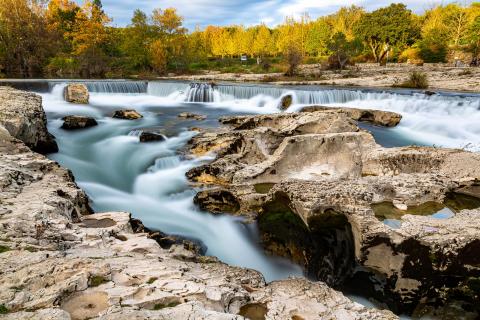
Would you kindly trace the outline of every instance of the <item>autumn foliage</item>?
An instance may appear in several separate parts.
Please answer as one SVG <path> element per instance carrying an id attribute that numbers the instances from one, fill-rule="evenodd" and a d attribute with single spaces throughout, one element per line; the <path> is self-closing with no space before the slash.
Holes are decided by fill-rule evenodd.
<path id="1" fill-rule="evenodd" d="M 307 13 L 297 18 L 287 17 L 282 24 L 272 27 L 264 24 L 248 27 L 237 25 L 223 27 L 213 26 L 188 31 L 184 26 L 184 20 L 174 8 L 156 9 L 150 14 L 135 9 L 129 26 L 114 27 L 100 0 L 85 0 L 81 5 L 72 0 L 0 0 L 0 76 L 21 77 L 49 76 L 54 77 L 85 77 L 89 78 L 116 77 L 144 74 L 151 75 L 185 72 L 200 68 L 214 68 L 218 61 L 234 61 L 240 66 L 240 56 L 247 55 L 249 63 L 258 64 L 258 71 L 271 70 L 280 63 L 288 74 L 294 74 L 299 63 L 322 62 L 340 69 L 356 61 L 375 61 L 382 64 L 388 61 L 410 61 L 445 62 L 460 53 L 473 58 L 480 54 L 480 3 L 463 6 L 456 4 L 434 6 L 422 15 L 417 15 L 402 4 L 395 4 L 369 12 L 357 6 L 344 7 L 333 14 L 313 19 Z"/>

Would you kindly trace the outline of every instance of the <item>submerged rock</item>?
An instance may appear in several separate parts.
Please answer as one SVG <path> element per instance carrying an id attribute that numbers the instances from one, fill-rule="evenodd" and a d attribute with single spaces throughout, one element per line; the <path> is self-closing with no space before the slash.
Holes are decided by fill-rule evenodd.
<path id="1" fill-rule="evenodd" d="M 204 120 L 207 118 L 205 115 L 198 114 L 187 112 L 183 112 L 178 115 L 179 118 L 187 119 L 191 119 L 199 121 Z"/>
<path id="2" fill-rule="evenodd" d="M 64 97 L 67 102 L 79 104 L 88 104 L 89 102 L 89 93 L 88 89 L 85 84 L 77 83 L 69 83 L 64 89 Z"/>
<path id="3" fill-rule="evenodd" d="M 97 126 L 98 124 L 96 120 L 94 118 L 82 116 L 77 116 L 71 115 L 73 116 L 67 116 L 63 118 L 64 122 L 61 128 L 67 130 L 71 130 L 88 128 L 90 127 Z"/>
<path id="4" fill-rule="evenodd" d="M 459 297 L 458 292 L 480 274 L 480 237 L 480 155 L 460 150 L 425 147 L 384 148 L 376 144 L 371 133 L 359 130 L 352 119 L 390 126 L 400 122 L 400 115 L 388 112 L 356 109 L 316 107 L 308 112 L 285 114 L 227 117 L 219 120 L 230 127 L 196 135 L 190 143 L 191 153 L 195 155 L 216 152 L 217 156 L 213 162 L 191 170 L 186 174 L 189 179 L 198 183 L 221 186 L 221 192 L 201 191 L 195 199 L 203 209 L 244 215 L 249 218 L 255 212 L 264 247 L 274 254 L 284 256 L 304 266 L 309 274 L 332 285 L 361 288 L 361 292 L 384 302 L 400 313 L 411 313 L 421 307 L 420 301 L 434 305 L 440 305 L 460 299 L 467 310 L 480 310 L 472 301 L 473 293 Z M 399 227 L 391 228 L 375 212 L 374 205 L 389 202 L 392 209 L 406 214 L 399 216 Z M 437 217 L 430 214 L 416 215 L 412 208 L 442 208 L 448 205 L 453 213 Z M 450 193 L 461 193 L 475 198 L 451 198 Z M 224 205 L 229 209 L 234 202 L 234 210 L 224 210 Z"/>
<path id="5" fill-rule="evenodd" d="M 112 117 L 114 118 L 128 120 L 136 120 L 142 118 L 143 118 L 143 116 L 135 110 L 131 109 L 122 109 L 124 110 L 119 110 L 115 111 Z"/>
<path id="6" fill-rule="evenodd" d="M 0 126 L 2 126 L 14 137 L 22 141 L 33 150 L 44 154 L 58 151 L 58 147 L 55 141 L 54 136 L 49 133 L 47 129 L 47 121 L 45 113 L 42 107 L 42 100 L 40 96 L 35 94 L 13 89 L 8 87 L 0 87 Z"/>

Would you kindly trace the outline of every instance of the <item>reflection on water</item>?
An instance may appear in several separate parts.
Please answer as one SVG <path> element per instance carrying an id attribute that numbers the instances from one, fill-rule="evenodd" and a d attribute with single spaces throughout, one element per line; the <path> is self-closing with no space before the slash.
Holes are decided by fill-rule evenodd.
<path id="1" fill-rule="evenodd" d="M 401 210 L 395 207 L 392 202 L 383 202 L 371 205 L 376 217 L 387 225 L 395 229 L 401 228 L 401 217 L 408 214 L 413 215 L 432 216 L 430 217 L 437 219 L 447 219 L 452 217 L 459 211 L 467 209 L 474 209 L 480 207 L 480 199 L 470 195 L 452 192 L 452 193 L 447 194 L 443 203 L 430 201 L 416 206 L 411 206 L 406 209 L 408 210 Z"/>

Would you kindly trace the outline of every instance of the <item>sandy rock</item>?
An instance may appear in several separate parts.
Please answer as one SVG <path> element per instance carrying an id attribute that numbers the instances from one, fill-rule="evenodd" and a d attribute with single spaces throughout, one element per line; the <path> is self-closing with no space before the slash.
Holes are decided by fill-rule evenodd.
<path id="1" fill-rule="evenodd" d="M 89 102 L 89 93 L 88 89 L 85 84 L 77 83 L 70 83 L 65 87 L 64 92 L 64 97 L 67 102 L 79 104 L 88 104 Z"/>
<path id="2" fill-rule="evenodd" d="M 40 96 L 35 94 L 17 90 L 6 87 L 0 87 L 0 124 L 14 137 L 23 141 L 29 147 L 38 152 L 43 153 L 58 152 L 58 147 L 53 136 L 48 132 L 46 127 L 47 121 L 45 113 L 42 107 L 42 100 Z"/>
<path id="3" fill-rule="evenodd" d="M 123 109 L 125 110 L 119 110 L 115 111 L 112 117 L 114 118 L 128 120 L 136 120 L 144 117 L 139 113 L 137 111 L 133 110 Z"/>
<path id="4" fill-rule="evenodd" d="M 82 129 L 91 127 L 96 126 L 98 125 L 97 121 L 94 118 L 82 116 L 68 116 L 63 118 L 64 122 L 61 128 L 67 130 L 71 130 Z"/>

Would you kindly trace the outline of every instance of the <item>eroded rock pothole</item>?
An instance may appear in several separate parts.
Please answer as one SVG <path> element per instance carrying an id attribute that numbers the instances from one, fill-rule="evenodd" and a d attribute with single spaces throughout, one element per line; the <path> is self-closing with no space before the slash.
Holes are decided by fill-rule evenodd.
<path id="1" fill-rule="evenodd" d="M 62 309 L 66 311 L 70 314 L 72 320 L 80 320 L 89 319 L 97 316 L 103 312 L 108 308 L 108 297 L 107 293 L 99 291 L 92 291 L 90 292 L 80 292 L 73 295 L 66 300 L 61 306 Z"/>

